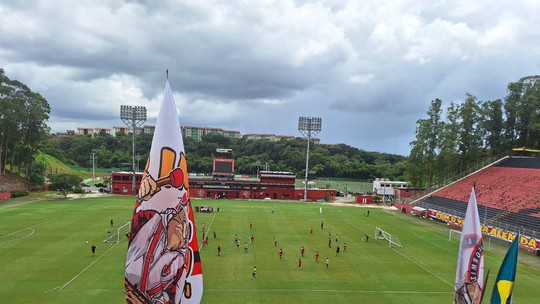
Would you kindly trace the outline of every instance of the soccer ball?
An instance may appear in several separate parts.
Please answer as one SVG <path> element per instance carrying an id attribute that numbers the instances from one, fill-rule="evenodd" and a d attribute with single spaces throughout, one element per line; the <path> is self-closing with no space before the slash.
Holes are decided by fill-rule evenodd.
<path id="1" fill-rule="evenodd" d="M 87 245 L 89 242 L 90 241 L 86 241 Z"/>

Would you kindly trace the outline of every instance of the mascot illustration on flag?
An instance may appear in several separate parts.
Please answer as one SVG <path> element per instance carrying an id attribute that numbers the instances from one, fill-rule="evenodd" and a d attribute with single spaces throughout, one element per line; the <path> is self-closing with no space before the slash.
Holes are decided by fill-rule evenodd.
<path id="1" fill-rule="evenodd" d="M 189 185 L 187 167 L 180 127 L 169 86 L 167 81 L 164 100 L 159 113 L 149 158 L 140 184 L 129 236 L 129 244 L 126 262 L 125 283 L 126 299 L 128 303 L 199 303 L 202 297 L 202 272 L 193 214 L 189 198 Z"/>

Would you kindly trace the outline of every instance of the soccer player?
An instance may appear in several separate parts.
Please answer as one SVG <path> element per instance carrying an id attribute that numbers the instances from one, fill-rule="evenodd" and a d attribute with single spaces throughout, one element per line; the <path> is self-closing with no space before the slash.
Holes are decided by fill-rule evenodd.
<path id="1" fill-rule="evenodd" d="M 96 245 L 94 243 L 91 247 L 92 254 L 94 257 L 96 249 Z"/>
<path id="2" fill-rule="evenodd" d="M 247 253 L 248 253 L 248 243 L 245 243 L 244 252 Z"/>
<path id="3" fill-rule="evenodd" d="M 283 250 L 281 249 L 280 248 L 279 255 L 280 260 L 284 259 L 283 258 Z"/>
<path id="4" fill-rule="evenodd" d="M 252 273 L 252 279 L 256 279 L 256 267 L 254 266 Z"/>
<path id="5" fill-rule="evenodd" d="M 298 270 L 301 270 L 302 268 L 302 261 L 300 257 L 298 260 Z"/>
<path id="6" fill-rule="evenodd" d="M 274 237 L 274 246 L 277 247 L 278 242 L 276 237 Z"/>
<path id="7" fill-rule="evenodd" d="M 329 236 L 328 243 L 328 247 L 331 248 L 331 239 Z"/>
<path id="8" fill-rule="evenodd" d="M 339 256 L 340 251 L 340 247 L 341 246 L 337 245 L 336 252 L 336 257 Z"/>
<path id="9" fill-rule="evenodd" d="M 217 238 L 217 235 L 215 231 L 213 231 L 214 240 L 218 239 Z"/>
<path id="10" fill-rule="evenodd" d="M 347 245 L 345 244 L 347 243 L 344 243 L 343 248 L 344 254 L 346 251 Z"/>
<path id="11" fill-rule="evenodd" d="M 219 244 L 217 248 L 218 256 L 220 256 L 221 248 Z"/>
<path id="12" fill-rule="evenodd" d="M 110 221 L 111 228 L 112 227 L 114 227 L 114 223 L 112 218 Z"/>
<path id="13" fill-rule="evenodd" d="M 328 270 L 329 269 L 330 261 L 328 257 L 327 256 L 326 263 L 326 269 Z"/>
<path id="14" fill-rule="evenodd" d="M 253 225 L 251 221 L 250 224 L 250 229 L 252 229 Z"/>
<path id="15" fill-rule="evenodd" d="M 324 221 L 322 221 L 321 224 L 321 230 L 323 230 L 324 225 Z"/>
<path id="16" fill-rule="evenodd" d="M 336 237 L 336 244 L 338 241 L 338 236 L 337 233 L 335 239 Z"/>
<path id="17" fill-rule="evenodd" d="M 251 242 L 254 243 L 254 236 L 252 233 L 250 240 L 251 238 Z"/>
<path id="18" fill-rule="evenodd" d="M 367 243 L 369 240 L 369 235 L 367 234 L 365 234 L 365 239 Z"/>
<path id="19" fill-rule="evenodd" d="M 304 256 L 304 252 L 305 252 L 304 246 L 302 246 L 300 252 L 301 250 L 301 256 L 303 257 Z"/>
<path id="20" fill-rule="evenodd" d="M 313 227 L 311 227 L 310 231 L 310 235 L 314 234 L 313 233 Z"/>
<path id="21" fill-rule="evenodd" d="M 315 255 L 315 260 L 318 264 L 319 255 L 320 257 L 318 250 Z"/>

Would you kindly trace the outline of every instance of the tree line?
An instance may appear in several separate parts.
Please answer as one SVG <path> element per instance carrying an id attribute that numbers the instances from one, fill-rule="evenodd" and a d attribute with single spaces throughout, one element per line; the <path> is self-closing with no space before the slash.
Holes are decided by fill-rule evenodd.
<path id="1" fill-rule="evenodd" d="M 227 148 L 233 150 L 236 174 L 254 175 L 259 171 L 266 170 L 295 172 L 299 178 L 305 176 L 307 141 L 301 138 L 280 141 L 239 139 L 230 138 L 215 134 L 204 136 L 201 142 L 188 137 L 184 139 L 184 143 L 190 172 L 195 173 L 212 173 L 212 158 L 216 156 L 216 148 Z M 393 179 L 402 179 L 406 165 L 406 157 L 392 154 L 365 151 L 343 144 L 329 146 L 325 145 L 310 144 L 310 157 L 309 174 L 310 178 L 323 177 L 338 177 L 368 180 L 378 177 L 385 177 Z M 93 158 L 97 167 L 102 168 L 116 168 L 131 170 L 132 155 L 131 136 L 119 133 L 114 137 L 104 132 L 93 137 L 88 135 L 54 136 L 44 147 L 44 152 L 66 163 L 85 167 L 89 167 Z M 136 134 L 136 149 L 138 168 L 142 170 L 148 158 L 152 138 L 151 134 Z"/>
<path id="2" fill-rule="evenodd" d="M 474 167 L 477 163 L 506 155 L 515 147 L 525 147 L 535 149 L 540 148 L 540 76 L 527 76 L 507 85 L 507 96 L 503 99 L 479 101 L 473 94 L 466 94 L 464 102 L 451 102 L 443 113 L 442 100 L 438 99 L 432 100 L 425 119 L 418 119 L 414 140 L 410 143 L 411 149 L 407 168 L 406 179 L 416 186 L 423 188 L 431 188 L 436 187 L 466 170 Z"/>
<path id="3" fill-rule="evenodd" d="M 34 161 L 41 143 L 48 137 L 50 130 L 46 123 L 49 119 L 50 107 L 46 99 L 38 93 L 34 92 L 26 85 L 16 80 L 12 80 L 6 76 L 5 71 L 0 68 L 0 180 L 5 173 L 8 167 L 13 171 L 24 175 L 34 184 L 43 184 L 44 179 L 43 176 L 47 165 Z"/>

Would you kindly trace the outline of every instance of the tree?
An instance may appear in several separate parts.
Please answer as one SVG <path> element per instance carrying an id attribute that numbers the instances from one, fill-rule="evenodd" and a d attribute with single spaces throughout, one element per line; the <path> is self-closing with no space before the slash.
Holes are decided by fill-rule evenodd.
<path id="1" fill-rule="evenodd" d="M 33 92 L 24 84 L 16 80 L 12 80 L 7 77 L 3 69 L 0 69 L 0 175 L 4 173 L 7 165 L 11 165 L 12 170 L 17 169 L 20 173 L 22 167 L 27 176 L 32 175 L 32 165 L 40 145 L 45 139 L 49 131 L 46 121 L 48 120 L 50 112 L 50 108 L 48 103 L 40 94 Z"/>
<path id="2" fill-rule="evenodd" d="M 51 183 L 50 188 L 52 190 L 61 192 L 66 198 L 68 193 L 76 187 L 80 185 L 81 181 L 79 177 L 73 174 L 62 173 L 60 174 L 51 175 L 50 178 Z"/>
<path id="3" fill-rule="evenodd" d="M 473 164 L 479 158 L 480 143 L 479 126 L 478 124 L 480 120 L 478 115 L 479 109 L 476 97 L 470 94 L 466 94 L 467 97 L 464 103 L 461 105 L 459 114 L 461 119 L 459 137 L 459 143 L 458 148 L 460 155 L 460 173 L 468 167 Z"/>
<path id="4" fill-rule="evenodd" d="M 518 146 L 528 146 L 532 148 L 540 148 L 536 145 L 539 139 L 532 134 L 537 134 L 537 125 L 540 121 L 539 113 L 540 109 L 540 76 L 528 76 L 520 79 L 519 81 L 511 83 L 507 86 L 508 93 L 505 99 L 505 103 L 504 107 L 506 119 L 505 128 L 505 135 L 507 140 Z"/>
<path id="5" fill-rule="evenodd" d="M 451 179 L 459 173 L 458 137 L 460 128 L 459 119 L 460 106 L 452 102 L 447 108 L 446 115 L 446 119 L 442 126 L 441 139 L 441 150 L 439 154 L 437 169 L 439 173 L 439 179 L 443 182 L 447 179 Z"/>
<path id="6" fill-rule="evenodd" d="M 481 103 L 480 108 L 480 122 L 481 138 L 484 150 L 488 153 L 489 156 L 496 155 L 504 151 L 508 148 L 503 139 L 504 123 L 502 106 L 503 106 L 502 100 L 498 99 L 493 101 L 486 101 Z"/>
<path id="7" fill-rule="evenodd" d="M 29 180 L 32 185 L 43 185 L 45 182 L 45 177 L 46 173 L 47 165 L 45 162 L 36 160 L 33 164 L 33 169 L 30 175 L 29 176 Z"/>

